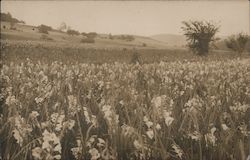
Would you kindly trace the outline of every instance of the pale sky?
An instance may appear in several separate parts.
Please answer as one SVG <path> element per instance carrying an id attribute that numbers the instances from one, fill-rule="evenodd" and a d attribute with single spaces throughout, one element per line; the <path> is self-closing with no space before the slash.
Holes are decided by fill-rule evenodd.
<path id="1" fill-rule="evenodd" d="M 181 22 L 185 20 L 211 20 L 220 24 L 220 35 L 226 35 L 235 34 L 241 32 L 249 33 L 249 1 L 170 1 L 166 2 L 162 1 L 1 1 L 1 12 L 10 12 L 13 16 L 26 22 L 26 24 L 35 25 L 45 24 L 56 28 L 63 22 L 75 29 L 81 32 L 96 32 L 101 33 L 124 34 L 146 35 L 147 36 L 164 33 L 175 34 L 182 34 L 180 27 L 182 26 Z"/>

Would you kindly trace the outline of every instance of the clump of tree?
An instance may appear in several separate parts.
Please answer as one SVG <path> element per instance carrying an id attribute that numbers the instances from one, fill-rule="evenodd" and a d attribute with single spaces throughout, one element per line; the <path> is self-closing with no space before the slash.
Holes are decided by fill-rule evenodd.
<path id="1" fill-rule="evenodd" d="M 98 34 L 95 32 L 90 32 L 88 33 L 82 32 L 81 35 L 87 37 L 88 38 L 92 38 L 92 39 L 96 38 Z"/>
<path id="2" fill-rule="evenodd" d="M 117 37 L 119 38 L 118 39 L 124 40 L 127 41 L 133 41 L 135 39 L 134 36 L 130 35 L 121 35 Z"/>
<path id="3" fill-rule="evenodd" d="M 186 21 L 182 22 L 184 26 L 180 28 L 184 31 L 184 35 L 186 36 L 187 44 L 188 42 L 188 47 L 195 53 L 199 55 L 207 55 L 209 52 L 210 47 L 211 43 L 215 42 L 219 38 L 215 38 L 215 34 L 219 31 L 219 26 L 211 22 L 205 21 Z"/>
<path id="4" fill-rule="evenodd" d="M 236 52 L 240 55 L 245 51 L 246 47 L 246 45 L 250 39 L 248 35 L 243 33 L 239 33 L 238 35 L 233 35 L 229 37 L 229 38 L 225 40 L 225 43 L 227 47 L 228 48 Z"/>
<path id="5" fill-rule="evenodd" d="M 81 39 L 81 43 L 95 43 L 95 38 L 99 35 L 95 32 L 91 32 L 87 33 L 83 32 L 80 34 L 86 38 Z"/>
<path id="6" fill-rule="evenodd" d="M 45 25 L 41 24 L 41 25 L 36 28 L 38 28 L 38 32 L 41 33 L 45 34 L 49 34 L 50 33 L 48 32 L 53 30 L 52 27 Z"/>
<path id="7" fill-rule="evenodd" d="M 98 34 L 95 32 L 89 32 L 87 35 L 87 37 L 92 38 L 96 38 Z"/>
<path id="8" fill-rule="evenodd" d="M 74 30 L 72 29 L 68 29 L 67 32 L 67 34 L 74 36 L 75 35 L 80 35 L 79 31 Z"/>
<path id="9" fill-rule="evenodd" d="M 25 24 L 25 22 L 21 20 L 19 20 L 15 18 L 13 18 L 11 14 L 9 12 L 7 13 L 1 13 L 1 21 L 9 22 L 10 24 L 10 29 L 15 30 L 16 30 L 15 25 L 17 23 L 21 23 Z"/>
<path id="10" fill-rule="evenodd" d="M 12 16 L 9 12 L 7 13 L 1 13 L 1 21 L 4 21 L 14 23 L 21 23 L 25 24 L 25 22 L 21 20 L 15 19 L 17 18 L 12 17 Z"/>

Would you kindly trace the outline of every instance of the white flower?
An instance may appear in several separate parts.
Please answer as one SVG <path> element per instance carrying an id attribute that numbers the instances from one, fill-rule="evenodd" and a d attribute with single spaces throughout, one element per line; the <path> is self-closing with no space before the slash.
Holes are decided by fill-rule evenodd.
<path id="1" fill-rule="evenodd" d="M 80 153 L 80 148 L 78 147 L 73 147 L 75 148 L 71 148 L 71 151 L 75 158 L 77 159 L 78 157 L 79 151 Z"/>
<path id="2" fill-rule="evenodd" d="M 36 96 L 35 100 L 37 104 L 41 103 L 44 99 L 40 97 L 39 98 L 37 97 Z"/>
<path id="3" fill-rule="evenodd" d="M 104 105 L 102 108 L 102 110 L 104 113 L 105 114 L 104 117 L 108 117 L 111 116 L 112 112 L 111 111 L 111 106 L 109 105 Z"/>
<path id="4" fill-rule="evenodd" d="M 15 97 L 15 96 L 10 95 L 10 97 L 9 95 L 6 99 L 6 102 L 5 103 L 9 106 L 15 104 L 17 101 Z"/>
<path id="5" fill-rule="evenodd" d="M 63 123 L 63 126 L 66 126 L 69 130 L 73 130 L 71 129 L 73 128 L 75 124 L 75 120 L 71 120 L 71 119 Z"/>
<path id="6" fill-rule="evenodd" d="M 157 96 L 159 97 L 154 97 L 151 101 L 157 109 L 159 107 L 162 105 L 162 100 L 161 96 Z"/>
<path id="7" fill-rule="evenodd" d="M 15 139 L 16 139 L 18 144 L 20 144 L 21 147 L 23 143 L 23 138 L 20 133 L 17 129 L 14 129 L 13 131 L 13 135 Z"/>
<path id="8" fill-rule="evenodd" d="M 191 137 L 191 139 L 192 139 L 197 141 L 201 139 L 201 134 L 197 131 L 194 132 L 187 135 Z"/>
<path id="9" fill-rule="evenodd" d="M 124 105 L 124 101 L 122 99 L 119 103 L 119 104 Z"/>
<path id="10" fill-rule="evenodd" d="M 146 131 L 147 136 L 151 139 L 153 139 L 154 135 L 154 134 L 153 130 L 150 130 Z"/>
<path id="11" fill-rule="evenodd" d="M 53 155 L 54 159 L 60 160 L 61 159 L 61 155 L 55 155 L 54 157 Z"/>
<path id="12" fill-rule="evenodd" d="M 31 119 L 35 119 L 38 115 L 39 117 L 39 113 L 36 111 L 32 111 L 30 114 Z"/>
<path id="13" fill-rule="evenodd" d="M 153 122 L 149 121 L 147 121 L 146 124 L 148 128 L 152 128 L 150 127 L 153 126 Z"/>
<path id="14" fill-rule="evenodd" d="M 95 138 L 98 137 L 96 135 L 92 135 L 87 142 L 87 146 L 90 147 L 91 147 L 94 142 L 95 142 Z"/>
<path id="15" fill-rule="evenodd" d="M 78 159 L 79 152 L 80 154 L 82 150 L 81 140 L 80 142 L 80 140 L 76 140 L 77 144 L 77 147 L 71 148 L 71 151 L 75 158 Z"/>
<path id="16" fill-rule="evenodd" d="M 45 150 L 50 151 L 52 147 L 49 143 L 49 141 L 44 141 L 42 144 L 42 149 L 47 149 Z"/>
<path id="17" fill-rule="evenodd" d="M 55 133 L 51 133 L 46 130 L 45 130 L 42 135 L 43 135 L 43 138 L 42 149 L 47 149 L 49 152 L 52 148 L 53 149 L 58 152 L 61 153 L 61 149 L 62 149 L 61 147 L 60 140 L 56 135 Z M 55 148 L 52 147 L 52 143 L 54 147 L 55 145 Z"/>
<path id="18" fill-rule="evenodd" d="M 224 130 L 228 130 L 230 128 L 225 124 L 221 124 L 221 125 L 223 129 Z"/>
<path id="19" fill-rule="evenodd" d="M 53 151 L 57 152 L 56 151 L 60 153 L 61 153 L 61 150 L 62 148 L 60 143 L 56 145 L 53 150 Z"/>
<path id="20" fill-rule="evenodd" d="M 56 127 L 55 130 L 57 131 L 61 131 L 62 127 L 62 123 L 65 117 L 65 115 L 60 115 L 57 119 Z"/>
<path id="21" fill-rule="evenodd" d="M 216 138 L 214 134 L 216 130 L 216 128 L 214 127 L 212 128 L 211 129 L 209 134 L 208 132 L 205 136 L 205 139 L 208 144 L 208 142 L 211 143 L 214 147 L 216 143 Z"/>
<path id="22" fill-rule="evenodd" d="M 50 123 L 47 121 L 46 122 L 42 122 L 41 125 L 42 129 L 47 128 L 45 127 L 49 126 Z"/>
<path id="23" fill-rule="evenodd" d="M 59 115 L 58 113 L 53 113 L 51 116 L 51 121 L 54 123 L 56 123 L 57 119 Z"/>
<path id="24" fill-rule="evenodd" d="M 136 149 L 138 149 L 138 150 L 142 148 L 142 146 L 139 142 L 138 140 L 135 140 L 133 143 Z"/>
<path id="25" fill-rule="evenodd" d="M 173 148 L 175 153 L 177 154 L 180 159 L 182 159 L 183 152 L 181 148 L 176 144 L 173 144 L 172 147 Z"/>
<path id="26" fill-rule="evenodd" d="M 99 143 L 104 144 L 105 144 L 105 142 L 102 138 L 98 138 Z"/>
<path id="27" fill-rule="evenodd" d="M 39 159 L 39 160 L 43 158 L 41 157 L 42 149 L 39 147 L 35 147 L 37 148 L 32 149 L 32 155 L 34 158 L 35 159 Z"/>
<path id="28" fill-rule="evenodd" d="M 84 115 L 85 119 L 88 124 L 91 123 L 90 117 L 86 107 L 83 107 Z"/>
<path id="29" fill-rule="evenodd" d="M 145 122 L 149 121 L 149 120 L 145 115 L 143 118 L 144 123 Z"/>
<path id="30" fill-rule="evenodd" d="M 174 118 L 170 116 L 170 112 L 166 112 L 166 110 L 163 115 L 165 120 L 165 124 L 169 127 L 172 123 L 174 120 Z"/>
<path id="31" fill-rule="evenodd" d="M 79 110 L 79 107 L 77 105 L 77 98 L 75 96 L 71 95 L 70 95 L 66 98 L 68 98 L 69 110 L 70 114 L 73 115 Z"/>
<path id="32" fill-rule="evenodd" d="M 98 141 L 97 146 L 102 147 L 100 146 L 105 146 L 105 142 L 106 143 L 102 138 L 98 138 Z"/>
<path id="33" fill-rule="evenodd" d="M 134 131 L 135 130 L 131 127 L 125 124 L 121 126 L 122 130 L 122 133 L 126 136 L 132 135 L 132 134 Z"/>
<path id="34" fill-rule="evenodd" d="M 99 152 L 96 148 L 93 148 L 89 150 L 89 152 L 91 155 L 91 160 L 96 160 L 100 157 L 100 153 Z"/>
<path id="35" fill-rule="evenodd" d="M 160 124 L 157 124 L 156 127 L 157 130 L 160 130 L 161 128 Z"/>

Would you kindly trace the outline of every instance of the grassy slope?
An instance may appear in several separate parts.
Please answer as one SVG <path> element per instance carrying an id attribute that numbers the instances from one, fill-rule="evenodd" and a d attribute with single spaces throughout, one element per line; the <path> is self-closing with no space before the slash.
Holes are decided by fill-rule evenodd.
<path id="1" fill-rule="evenodd" d="M 17 30 L 1 29 L 1 47 L 3 61 L 8 62 L 12 61 L 17 62 L 22 62 L 24 59 L 29 58 L 33 60 L 52 61 L 72 62 L 101 63 L 118 61 L 121 62 L 130 62 L 134 52 L 138 52 L 142 61 L 145 63 L 158 62 L 162 60 L 166 61 L 190 59 L 195 59 L 195 56 L 184 48 L 178 47 L 170 47 L 163 43 L 148 37 L 135 36 L 135 40 L 130 42 L 116 39 L 115 40 L 105 39 L 100 37 L 96 38 L 96 42 L 93 44 L 86 44 L 80 43 L 82 36 L 70 36 L 65 33 L 54 31 L 49 33 L 48 36 L 54 40 L 50 41 L 40 40 L 41 35 L 34 26 L 20 25 L 16 25 Z M 212 51 L 209 57 L 215 57 L 218 59 L 228 57 L 234 57 L 234 53 L 222 50 Z M 148 45 L 145 47 L 141 46 L 144 42 Z M 8 27 L 6 23 L 1 23 L 1 28 L 3 24 Z"/>
<path id="2" fill-rule="evenodd" d="M 53 39 L 53 41 L 51 42 L 62 44 L 63 47 L 64 43 L 76 45 L 79 45 L 79 47 L 84 46 L 82 47 L 99 48 L 139 48 L 162 49 L 167 48 L 166 44 L 159 42 L 148 37 L 136 36 L 134 41 L 130 41 L 130 42 L 123 40 L 113 39 L 115 40 L 106 39 L 99 37 L 98 37 L 94 40 L 97 41 L 93 44 L 84 44 L 80 43 L 82 36 L 71 36 L 64 33 L 59 32 L 55 31 L 51 31 L 47 36 Z M 1 26 L 5 25 L 7 29 L 2 29 L 2 26 L 1 29 L 1 39 L 4 40 L 22 40 L 37 41 L 41 41 L 40 37 L 41 37 L 42 34 L 38 32 L 36 27 L 25 25 L 21 25 L 17 24 L 15 25 L 16 29 L 17 30 L 10 30 L 9 28 L 9 24 L 6 22 L 2 22 Z M 143 48 L 143 43 L 144 43 L 148 46 L 144 47 Z"/>

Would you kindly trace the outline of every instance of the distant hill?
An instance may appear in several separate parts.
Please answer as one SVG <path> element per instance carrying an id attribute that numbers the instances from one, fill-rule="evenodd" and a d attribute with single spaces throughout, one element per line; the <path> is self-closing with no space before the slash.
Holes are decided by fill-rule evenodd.
<path id="1" fill-rule="evenodd" d="M 133 35 L 127 36 L 129 35 L 113 35 L 111 40 L 109 34 L 97 34 L 96 38 L 94 43 L 81 43 L 82 39 L 86 38 L 86 36 L 80 35 L 75 35 L 73 36 L 66 33 L 54 29 L 49 31 L 48 30 L 48 34 L 39 33 L 38 28 L 35 26 L 17 23 L 11 28 L 10 22 L 6 22 L 1 21 L 1 40 L 13 40 L 36 41 L 40 41 L 52 43 L 57 44 L 55 43 L 65 44 L 65 43 L 84 47 L 97 48 L 106 48 L 127 49 L 131 49 L 135 48 L 140 49 L 164 49 L 169 48 L 167 44 L 160 41 L 148 37 Z M 129 37 L 133 37 L 132 39 Z"/>
<path id="2" fill-rule="evenodd" d="M 166 45 L 171 46 L 182 46 L 186 45 L 186 40 L 184 36 L 182 35 L 166 34 L 157 34 L 159 35 L 155 35 L 151 36 L 151 38 L 156 40 L 159 41 L 166 43 Z"/>

